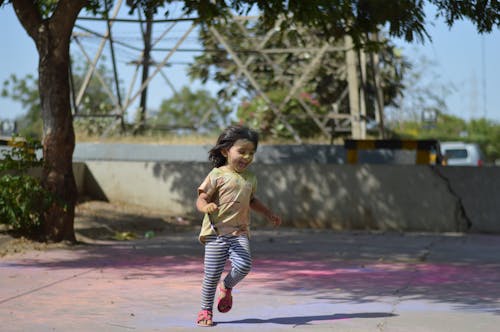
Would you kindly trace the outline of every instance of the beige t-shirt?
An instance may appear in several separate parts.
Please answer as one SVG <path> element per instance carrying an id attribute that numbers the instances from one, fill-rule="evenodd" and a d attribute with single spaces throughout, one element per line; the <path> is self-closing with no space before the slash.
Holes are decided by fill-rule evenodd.
<path id="1" fill-rule="evenodd" d="M 250 202 L 256 190 L 257 181 L 255 175 L 249 171 L 245 171 L 241 173 L 233 172 L 223 167 L 212 169 L 198 189 L 198 194 L 203 192 L 207 194 L 209 202 L 214 202 L 220 209 L 211 215 L 211 216 L 219 235 L 233 234 L 234 235 L 249 234 L 250 214 Z M 208 214 L 205 214 L 199 236 L 200 243 L 204 243 L 205 236 L 215 234 L 210 225 L 210 220 Z"/>

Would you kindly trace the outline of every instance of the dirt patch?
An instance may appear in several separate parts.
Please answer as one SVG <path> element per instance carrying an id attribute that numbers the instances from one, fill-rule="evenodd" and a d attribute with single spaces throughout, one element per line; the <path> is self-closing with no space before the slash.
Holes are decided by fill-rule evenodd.
<path id="1" fill-rule="evenodd" d="M 93 240 L 124 240 L 150 237 L 167 233 L 183 232 L 192 230 L 199 222 L 180 216 L 167 215 L 152 211 L 143 207 L 97 201 L 91 201 L 77 205 L 75 212 L 75 231 L 78 241 Z"/>
<path id="2" fill-rule="evenodd" d="M 143 207 L 98 201 L 87 201 L 77 205 L 75 209 L 75 234 L 78 242 L 90 244 L 106 241 L 123 241 L 155 237 L 163 234 L 185 232 L 196 232 L 200 221 L 187 218 L 183 216 L 167 215 L 147 209 Z M 12 238 L 4 229 L 0 234 L 0 257 L 5 255 L 24 252 L 30 250 L 45 250 L 49 248 L 66 247 L 68 243 L 49 244 L 30 241 L 24 238 Z"/>

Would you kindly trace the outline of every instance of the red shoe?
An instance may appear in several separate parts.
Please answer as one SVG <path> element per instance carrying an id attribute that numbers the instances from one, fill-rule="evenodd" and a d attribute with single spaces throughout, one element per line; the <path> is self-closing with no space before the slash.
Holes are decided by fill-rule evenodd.
<path id="1" fill-rule="evenodd" d="M 198 326 L 205 327 L 210 327 L 214 326 L 213 319 L 213 314 L 211 310 L 202 310 L 198 313 L 197 324 Z"/>
<path id="2" fill-rule="evenodd" d="M 230 311 L 232 307 L 232 297 L 231 293 L 232 289 L 229 289 L 223 288 L 222 283 L 219 287 L 219 289 L 220 293 L 217 307 L 218 311 L 222 313 L 226 313 Z"/>

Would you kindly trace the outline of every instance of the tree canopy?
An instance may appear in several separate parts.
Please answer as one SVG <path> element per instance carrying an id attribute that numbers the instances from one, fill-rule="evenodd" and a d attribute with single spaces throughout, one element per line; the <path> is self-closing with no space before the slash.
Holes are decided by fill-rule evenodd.
<path id="1" fill-rule="evenodd" d="M 199 22 L 211 24 L 234 12 L 245 15 L 255 10 L 262 14 L 262 20 L 265 25 L 272 27 L 279 16 L 285 13 L 293 20 L 310 27 L 318 28 L 324 32 L 326 37 L 338 39 L 350 34 L 356 42 L 362 40 L 368 32 L 377 32 L 381 26 L 386 26 L 391 36 L 403 38 L 408 41 L 423 41 L 430 37 L 425 26 L 430 22 L 425 11 L 425 6 L 429 4 L 436 8 L 436 19 L 443 19 L 450 27 L 457 21 L 470 20 L 480 33 L 489 32 L 500 25 L 500 2 L 493 0 L 393 0 L 389 1 L 377 0 L 315 0 L 311 1 L 295 0 L 228 0 L 222 1 L 200 0 L 185 0 L 183 9 L 188 14 L 196 15 Z M 155 11 L 174 1 L 150 0 L 130 0 L 126 2 L 131 6 L 131 12 L 135 9 L 153 7 Z"/>
<path id="2" fill-rule="evenodd" d="M 135 10 L 150 11 L 154 13 L 161 12 L 168 16 L 169 12 L 168 5 L 175 2 L 183 4 L 183 10 L 186 14 L 196 16 L 198 21 L 204 24 L 211 24 L 232 13 L 247 14 L 256 10 L 262 14 L 262 21 L 270 27 L 274 24 L 277 17 L 284 13 L 290 15 L 293 20 L 306 25 L 322 29 L 326 36 L 336 38 L 342 37 L 349 33 L 357 41 L 368 32 L 377 32 L 381 26 L 387 26 L 390 36 L 399 37 L 411 42 L 416 40 L 421 41 L 431 37 L 427 34 L 426 25 L 430 22 L 425 12 L 425 5 L 433 5 L 436 9 L 436 19 L 442 19 L 451 27 L 456 21 L 470 20 L 480 33 L 490 32 L 500 25 L 500 2 L 493 0 L 393 0 L 389 1 L 375 0 L 316 0 L 312 1 L 294 0 L 227 0 L 223 1 L 201 0 L 126 0 L 132 14 Z M 57 11 L 64 11 L 62 4 L 67 1 L 49 0 L 28 1 L 24 0 L 0 0 L 0 5 L 8 3 L 18 3 L 22 6 L 31 6 L 43 18 L 47 18 Z M 81 2 L 86 9 L 97 15 L 105 15 L 113 4 L 115 0 L 89 0 Z"/>

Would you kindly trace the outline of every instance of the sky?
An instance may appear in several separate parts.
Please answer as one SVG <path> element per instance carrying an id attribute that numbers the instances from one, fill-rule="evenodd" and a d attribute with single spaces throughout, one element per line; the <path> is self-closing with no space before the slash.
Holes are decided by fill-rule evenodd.
<path id="1" fill-rule="evenodd" d="M 462 21 L 455 24 L 451 29 L 442 22 L 427 25 L 427 29 L 433 40 L 421 44 L 415 43 L 409 44 L 399 40 L 394 41 L 403 49 L 403 54 L 413 61 L 419 61 L 423 56 L 433 62 L 432 68 L 428 68 L 428 76 L 436 87 L 447 87 L 451 92 L 444 95 L 449 113 L 467 120 L 484 117 L 500 123 L 500 95 L 498 88 L 500 84 L 500 66 L 497 61 L 500 57 L 500 29 L 498 28 L 489 34 L 480 35 L 472 24 L 466 21 Z M 31 74 L 37 75 L 38 56 L 33 42 L 23 29 L 17 19 L 11 5 L 0 7 L 0 44 L 2 48 L 0 55 L 0 85 L 13 74 L 22 77 Z M 187 62 L 197 53 L 179 53 L 170 59 L 175 64 L 165 70 L 176 90 L 185 84 L 195 88 L 204 88 L 213 92 L 217 89 L 213 86 L 203 86 L 198 82 L 190 82 L 185 71 Z M 172 94 L 172 90 L 164 80 L 155 79 L 155 84 L 151 86 L 149 94 L 151 108 L 158 108 L 161 99 Z M 24 113 L 21 104 L 0 96 L 0 120 L 13 119 Z M 126 60 L 121 60 L 118 64 L 123 79 L 132 76 L 133 66 L 127 65 L 133 59 L 131 54 L 125 54 Z M 186 48 L 200 48 L 196 43 L 195 34 L 191 34 L 182 45 Z M 89 42 L 84 46 L 92 57 L 97 47 L 97 41 Z M 124 37 L 138 34 L 129 33 L 127 29 L 132 29 L 129 24 L 122 32 Z M 177 37 L 181 35 L 181 30 L 187 27 L 178 27 Z M 100 23 L 85 22 L 86 26 L 92 26 Z M 171 40 L 170 45 L 165 47 L 171 47 L 175 41 Z"/>
<path id="2" fill-rule="evenodd" d="M 431 25 L 427 25 L 427 30 L 432 39 L 422 44 L 414 43 L 410 44 L 400 40 L 395 40 L 396 44 L 402 48 L 403 52 L 412 62 L 417 63 L 424 57 L 433 63 L 428 69 L 427 79 L 434 80 L 433 85 L 438 89 L 450 89 L 449 94 L 443 94 L 448 108 L 448 113 L 455 115 L 467 120 L 481 118 L 483 117 L 500 123 L 500 96 L 498 88 L 500 83 L 500 65 L 498 61 L 500 57 L 500 31 L 498 27 L 489 34 L 479 34 L 474 26 L 468 21 L 456 22 L 451 28 L 442 22 L 437 21 Z"/>

